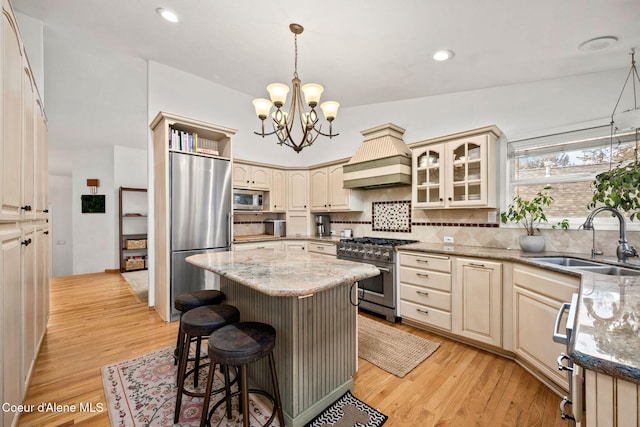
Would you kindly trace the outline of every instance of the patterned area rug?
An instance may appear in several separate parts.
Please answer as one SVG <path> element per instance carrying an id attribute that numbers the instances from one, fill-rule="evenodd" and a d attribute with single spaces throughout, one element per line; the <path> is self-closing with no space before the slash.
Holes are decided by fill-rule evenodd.
<path id="1" fill-rule="evenodd" d="M 169 426 L 190 427 L 199 425 L 202 409 L 202 398 L 183 396 L 179 421 L 174 425 L 173 420 L 175 408 L 177 368 L 174 364 L 173 347 L 167 347 L 144 355 L 102 368 L 102 376 L 111 425 L 122 427 L 162 427 Z M 231 420 L 227 420 L 224 414 L 224 405 L 212 416 L 211 425 L 217 427 L 242 427 L 242 416 L 238 411 L 238 399 L 233 399 L 233 416 Z M 250 394 L 251 426 L 262 426 L 271 416 L 271 406 L 266 405 Z M 206 369 L 201 369 L 198 391 L 203 391 L 206 384 Z M 222 377 L 217 370 L 214 388 L 220 388 L 223 384 Z M 218 398 L 213 395 L 211 407 Z M 272 425 L 278 427 L 277 418 Z M 235 384 L 231 391 L 237 390 Z"/>
<path id="2" fill-rule="evenodd" d="M 440 344 L 432 342 L 412 334 L 386 325 L 382 323 L 359 315 L 358 322 L 358 356 L 392 374 L 402 378 L 421 363 L 439 348 Z"/>
<path id="3" fill-rule="evenodd" d="M 306 425 L 306 427 L 378 427 L 383 425 L 387 421 L 388 417 L 356 398 L 348 391 L 345 394 L 319 415 Z"/>

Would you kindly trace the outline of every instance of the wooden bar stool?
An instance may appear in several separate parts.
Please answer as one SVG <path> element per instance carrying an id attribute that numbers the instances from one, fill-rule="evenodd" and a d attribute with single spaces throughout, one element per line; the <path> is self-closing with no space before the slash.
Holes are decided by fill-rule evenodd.
<path id="1" fill-rule="evenodd" d="M 185 313 L 195 308 L 208 305 L 219 304 L 223 302 L 226 296 L 221 291 L 215 290 L 198 290 L 182 293 L 176 296 L 174 300 L 174 308 L 180 312 L 180 321 Z M 180 328 L 178 335 L 176 345 L 174 352 L 174 364 L 178 364 L 181 358 L 180 350 L 183 346 L 184 335 Z"/>
<path id="2" fill-rule="evenodd" d="M 203 397 L 204 393 L 189 390 L 185 389 L 185 380 L 188 375 L 193 374 L 194 380 L 194 389 L 197 388 L 197 379 L 199 374 L 200 364 L 200 348 L 202 338 L 208 337 L 216 330 L 227 325 L 238 322 L 240 318 L 240 314 L 237 308 L 233 306 L 225 304 L 218 304 L 205 306 L 195 308 L 186 312 L 182 317 L 180 326 L 181 332 L 184 336 L 182 343 L 182 347 L 180 351 L 181 357 L 178 367 L 177 391 L 174 418 L 174 423 L 178 422 L 181 408 L 182 396 L 184 394 L 194 397 Z M 193 339 L 197 339 L 196 351 L 193 359 L 195 363 L 193 370 L 187 372 L 187 365 L 189 361 L 189 350 Z M 215 370 L 215 364 L 210 359 L 209 368 L 212 374 Z M 228 369 L 225 369 L 225 384 L 229 382 L 228 373 Z M 210 387 L 207 393 L 211 393 Z"/>
<path id="3" fill-rule="evenodd" d="M 225 380 L 226 395 L 213 406 L 210 413 L 213 414 L 219 406 L 226 403 L 227 407 L 227 418 L 231 418 L 231 397 L 240 396 L 240 406 L 243 416 L 243 427 L 249 427 L 249 393 L 264 395 L 273 403 L 273 411 L 270 418 L 263 427 L 269 426 L 277 415 L 281 426 L 285 426 L 273 352 L 276 336 L 276 331 L 272 326 L 257 322 L 241 322 L 222 327 L 213 332 L 209 338 L 208 347 L 209 358 L 212 365 L 217 363 L 225 367 L 234 366 L 239 369 L 240 383 L 240 390 L 231 394 L 228 376 Z M 274 394 L 270 394 L 265 391 L 257 389 L 249 389 L 248 376 L 248 365 L 265 357 L 268 357 Z M 210 369 L 205 393 L 200 427 L 210 425 L 209 406 L 214 377 L 214 372 Z"/>

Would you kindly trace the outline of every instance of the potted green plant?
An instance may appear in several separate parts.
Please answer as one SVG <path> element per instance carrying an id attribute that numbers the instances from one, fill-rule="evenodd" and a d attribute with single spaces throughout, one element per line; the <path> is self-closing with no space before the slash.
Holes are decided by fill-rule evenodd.
<path id="1" fill-rule="evenodd" d="M 632 162 L 624 166 L 620 166 L 610 170 L 598 174 L 592 184 L 594 191 L 592 199 L 588 206 L 589 209 L 593 209 L 599 204 L 609 207 L 615 208 L 629 215 L 630 220 L 633 220 L 640 210 L 640 163 L 636 162 Z"/>
<path id="2" fill-rule="evenodd" d="M 544 250 L 545 241 L 543 236 L 538 234 L 540 224 L 548 221 L 543 208 L 550 206 L 554 199 L 546 193 L 538 192 L 531 200 L 525 199 L 518 195 L 508 207 L 506 211 L 501 213 L 501 223 L 511 222 L 518 223 L 526 230 L 526 235 L 520 236 L 519 243 L 522 249 L 527 252 L 540 252 Z M 559 227 L 566 230 L 569 227 L 568 220 L 565 219 L 556 224 L 552 225 L 554 229 Z"/>

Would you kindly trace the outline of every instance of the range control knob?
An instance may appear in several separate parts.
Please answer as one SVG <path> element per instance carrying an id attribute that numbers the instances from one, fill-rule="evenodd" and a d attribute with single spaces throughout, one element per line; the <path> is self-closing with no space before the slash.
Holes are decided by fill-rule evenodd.
<path id="1" fill-rule="evenodd" d="M 382 254 L 380 250 L 376 250 L 374 255 L 377 257 L 380 257 Z"/>

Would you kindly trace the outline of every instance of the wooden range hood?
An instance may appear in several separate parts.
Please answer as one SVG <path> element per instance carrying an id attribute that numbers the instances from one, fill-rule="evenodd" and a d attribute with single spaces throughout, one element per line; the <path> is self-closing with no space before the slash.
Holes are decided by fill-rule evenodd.
<path id="1" fill-rule="evenodd" d="M 402 139 L 405 129 L 390 123 L 375 127 L 361 132 L 365 139 L 355 154 L 343 168 L 344 174 L 344 188 L 360 188 L 364 189 L 411 185 L 411 152 Z"/>

